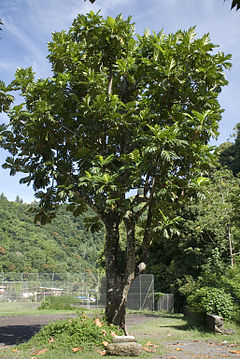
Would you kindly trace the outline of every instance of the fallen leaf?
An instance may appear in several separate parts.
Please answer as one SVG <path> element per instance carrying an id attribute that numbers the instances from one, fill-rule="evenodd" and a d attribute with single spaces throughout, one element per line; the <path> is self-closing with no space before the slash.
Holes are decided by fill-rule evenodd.
<path id="1" fill-rule="evenodd" d="M 12 349 L 12 352 L 17 352 L 18 350 L 19 349 L 16 348 Z"/>
<path id="2" fill-rule="evenodd" d="M 109 343 L 107 341 L 103 341 L 105 342 L 102 342 L 103 346 L 105 346 L 106 347 Z"/>
<path id="3" fill-rule="evenodd" d="M 146 347 L 142 347 L 143 350 L 147 352 L 151 353 L 154 352 L 150 349 Z"/>
<path id="4" fill-rule="evenodd" d="M 78 352 L 83 350 L 83 349 L 79 347 L 74 347 L 76 348 L 72 348 L 72 352 L 75 352 L 73 353 Z"/>
<path id="5" fill-rule="evenodd" d="M 193 340 L 193 342 L 200 342 L 200 340 Z"/>
<path id="6" fill-rule="evenodd" d="M 238 354 L 240 354 L 240 350 L 229 350 L 229 353 Z"/>
<path id="7" fill-rule="evenodd" d="M 31 357 L 31 359 L 39 359 L 36 357 Z"/>
<path id="8" fill-rule="evenodd" d="M 183 351 L 183 349 L 178 347 L 174 349 L 177 351 Z"/>
<path id="9" fill-rule="evenodd" d="M 104 351 L 96 351 L 102 356 L 106 355 L 106 350 L 102 350 Z"/>
<path id="10" fill-rule="evenodd" d="M 47 348 L 43 348 L 45 349 L 38 350 L 32 353 L 35 355 L 41 355 L 48 351 L 48 349 Z"/>
<path id="11" fill-rule="evenodd" d="M 144 345 L 147 346 L 151 347 L 155 349 L 159 347 L 158 346 L 153 344 L 153 343 L 150 342 L 152 341 L 149 341 Z"/>
<path id="12" fill-rule="evenodd" d="M 149 341 L 144 345 L 149 346 L 153 346 L 153 344 Z"/>
<path id="13" fill-rule="evenodd" d="M 117 335 L 115 331 L 110 331 L 110 333 L 112 337 L 116 337 Z"/>
<path id="14" fill-rule="evenodd" d="M 54 338 L 52 337 L 50 338 L 48 343 L 50 344 L 50 343 L 54 342 Z"/>
<path id="15" fill-rule="evenodd" d="M 99 318 L 96 318 L 95 321 L 96 326 L 101 327 L 103 326 L 103 324 Z"/>

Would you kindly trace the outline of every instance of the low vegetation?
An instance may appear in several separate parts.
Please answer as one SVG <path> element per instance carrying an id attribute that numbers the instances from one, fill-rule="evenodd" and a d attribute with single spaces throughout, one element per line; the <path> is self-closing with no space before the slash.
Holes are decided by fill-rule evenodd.
<path id="1" fill-rule="evenodd" d="M 72 350 L 75 348 L 79 348 L 79 350 L 89 350 L 95 348 L 104 349 L 103 342 L 111 342 L 113 337 L 118 334 L 120 335 L 124 333 L 115 326 L 109 326 L 103 319 L 95 318 L 89 318 L 83 313 L 77 317 L 69 319 L 56 321 L 49 324 L 42 328 L 39 333 L 34 336 L 27 345 L 37 346 L 42 345 L 46 348 L 51 349 L 67 349 Z"/>
<path id="2" fill-rule="evenodd" d="M 193 312 L 197 312 L 207 314 L 215 314 L 223 317 L 224 318 L 231 318 L 233 311 L 233 301 L 231 295 L 226 293 L 223 289 L 214 288 L 208 287 L 202 287 L 194 293 L 188 297 L 188 301 L 189 307 Z"/>
<path id="3" fill-rule="evenodd" d="M 41 303 L 38 309 L 40 310 L 44 309 L 55 310 L 75 310 L 74 303 L 75 305 L 77 301 L 75 297 L 74 296 L 66 295 L 63 295 L 59 296 L 47 296 Z"/>

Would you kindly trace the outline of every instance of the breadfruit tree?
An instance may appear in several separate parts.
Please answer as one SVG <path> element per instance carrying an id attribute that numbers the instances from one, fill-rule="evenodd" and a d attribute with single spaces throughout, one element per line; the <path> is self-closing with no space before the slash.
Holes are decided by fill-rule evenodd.
<path id="1" fill-rule="evenodd" d="M 35 217 L 45 223 L 52 219 L 61 203 L 68 202 L 68 207 L 76 216 L 90 207 L 96 214 L 88 220 L 88 227 L 96 231 L 102 224 L 105 228 L 105 257 L 107 292 L 106 316 L 109 322 L 124 327 L 127 295 L 132 281 L 145 267 L 144 260 L 136 256 L 136 226 L 140 218 L 144 218 L 143 229 L 138 241 L 144 259 L 151 242 L 150 230 L 160 222 L 160 213 L 166 213 L 180 202 L 191 178 L 208 165 L 211 151 L 207 144 L 211 136 L 217 135 L 218 125 L 222 111 L 218 102 L 218 97 L 222 87 L 227 84 L 223 70 L 230 67 L 229 60 L 231 56 L 217 53 L 207 34 L 197 40 L 194 28 L 168 35 L 145 32 L 142 36 L 136 34 L 130 17 L 125 21 L 121 16 L 104 18 L 91 12 L 87 15 L 78 15 L 69 31 L 53 32 L 48 58 L 52 67 L 52 76 L 45 79 L 35 79 L 31 68 L 17 70 L 11 86 L 18 90 L 25 101 L 9 110 L 9 128 L 2 127 L 1 144 L 11 155 L 7 157 L 3 166 L 9 169 L 12 176 L 17 172 L 25 173 L 20 182 L 33 186 L 40 204 Z M 125 226 L 125 248 L 119 256 L 119 225 Z"/>

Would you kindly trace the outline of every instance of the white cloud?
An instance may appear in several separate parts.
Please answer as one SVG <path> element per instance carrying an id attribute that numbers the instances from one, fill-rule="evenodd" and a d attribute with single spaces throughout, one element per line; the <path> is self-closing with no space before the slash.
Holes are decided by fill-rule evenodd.
<path id="1" fill-rule="evenodd" d="M 0 69 L 5 70 L 12 71 L 10 70 L 16 69 L 17 65 L 15 62 L 5 61 L 1 61 L 0 59 Z"/>
<path id="2" fill-rule="evenodd" d="M 31 52 L 32 56 L 38 58 L 44 56 L 44 54 L 40 47 L 35 43 L 27 33 L 23 31 L 13 23 L 12 19 L 11 21 L 8 21 L 4 23 L 6 30 L 7 30 L 15 37 L 20 41 L 26 51 L 27 50 L 30 54 Z"/>

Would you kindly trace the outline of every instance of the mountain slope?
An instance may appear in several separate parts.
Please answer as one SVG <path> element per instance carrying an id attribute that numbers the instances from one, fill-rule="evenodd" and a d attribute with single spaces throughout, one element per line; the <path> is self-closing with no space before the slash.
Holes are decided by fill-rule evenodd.
<path id="1" fill-rule="evenodd" d="M 50 224 L 43 226 L 39 223 L 35 224 L 33 214 L 28 212 L 29 205 L 23 203 L 18 197 L 16 202 L 9 202 L 3 194 L 0 197 L 0 271 L 29 272 L 53 272 L 57 273 L 72 272 L 79 272 L 87 269 L 92 270 L 96 269 L 96 263 L 100 253 L 103 249 L 104 241 L 103 242 L 104 232 L 94 234 L 85 230 L 83 222 L 85 216 L 89 214 L 75 218 L 70 212 L 66 211 L 66 206 L 61 207 L 55 220 Z"/>

